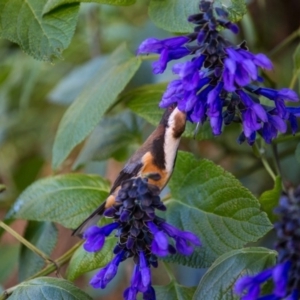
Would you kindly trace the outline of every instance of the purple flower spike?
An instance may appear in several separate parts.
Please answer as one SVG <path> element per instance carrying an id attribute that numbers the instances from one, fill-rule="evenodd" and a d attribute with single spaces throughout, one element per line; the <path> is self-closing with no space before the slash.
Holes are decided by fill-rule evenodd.
<path id="1" fill-rule="evenodd" d="M 286 101 L 298 101 L 300 97 L 293 91 L 286 88 L 278 90 L 256 86 L 256 84 L 264 81 L 260 74 L 260 69 L 272 70 L 273 66 L 269 58 L 261 53 L 256 54 L 249 51 L 245 41 L 239 45 L 235 45 L 223 37 L 218 28 L 230 29 L 235 35 L 238 31 L 238 26 L 228 20 L 228 13 L 224 8 L 215 7 L 214 1 L 200 0 L 200 13 L 189 16 L 188 21 L 195 24 L 194 31 L 187 35 L 164 40 L 148 39 L 139 46 L 139 53 L 160 53 L 159 61 L 153 63 L 153 74 L 163 73 L 169 61 L 188 56 L 188 59 L 173 66 L 173 73 L 177 74 L 178 78 L 170 82 L 159 105 L 162 109 L 174 104 L 178 109 L 186 113 L 188 121 L 202 124 L 208 119 L 213 133 L 216 136 L 221 134 L 223 125 L 228 125 L 235 121 L 243 124 L 243 131 L 238 140 L 239 144 L 246 140 L 251 146 L 255 141 L 257 134 L 261 135 L 268 143 L 281 132 L 285 131 L 282 122 L 290 121 L 293 134 L 298 130 L 296 118 L 300 117 L 300 113 L 295 114 L 286 108 Z M 266 97 L 275 102 L 270 105 L 262 105 L 257 97 L 261 95 Z M 277 119 L 280 123 L 277 127 L 274 123 L 266 124 L 270 121 L 269 113 L 272 120 Z"/>
<path id="2" fill-rule="evenodd" d="M 299 300 L 300 290 L 300 258 L 299 249 L 300 233 L 299 229 L 300 211 L 300 185 L 283 193 L 279 201 L 279 205 L 273 212 L 280 216 L 274 226 L 277 236 L 275 247 L 278 253 L 276 265 L 253 276 L 246 276 L 238 279 L 235 285 L 235 293 L 240 294 L 242 300 Z M 273 289 L 271 293 L 267 295 L 261 296 L 261 285 L 265 283 L 269 280 L 272 280 L 273 285 Z"/>

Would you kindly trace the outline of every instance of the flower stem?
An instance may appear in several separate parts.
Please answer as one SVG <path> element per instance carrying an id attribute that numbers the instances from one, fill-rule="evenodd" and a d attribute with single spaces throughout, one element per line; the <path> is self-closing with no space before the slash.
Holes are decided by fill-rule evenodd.
<path id="1" fill-rule="evenodd" d="M 278 144 L 286 141 L 293 140 L 298 137 L 300 137 L 300 132 L 299 132 L 294 135 L 290 135 L 280 136 L 277 138 L 273 140 L 273 144 Z"/>
<path id="2" fill-rule="evenodd" d="M 294 89 L 295 83 L 296 85 L 296 80 L 297 80 L 300 74 L 300 70 L 298 69 L 299 70 L 295 71 L 290 84 L 289 87 L 290 89 Z"/>
<path id="3" fill-rule="evenodd" d="M 43 259 L 47 262 L 53 262 L 53 260 L 49 257 L 42 251 L 36 247 L 20 235 L 14 230 L 9 226 L 4 223 L 5 222 L 0 221 L 0 227 L 1 227 L 13 236 L 20 242 L 32 251 Z"/>
<path id="4" fill-rule="evenodd" d="M 154 60 L 159 58 L 159 55 L 155 54 L 151 54 L 153 55 L 147 55 L 139 56 L 142 61 L 149 60 Z"/>
<path id="5" fill-rule="evenodd" d="M 255 143 L 253 147 L 254 147 L 256 151 L 259 155 L 262 163 L 264 167 L 269 174 L 272 178 L 274 181 L 275 183 L 276 177 L 276 176 L 269 163 L 263 154 L 263 153 L 256 143 Z"/>
<path id="6" fill-rule="evenodd" d="M 273 56 L 277 54 L 279 52 L 294 40 L 298 37 L 300 37 L 300 27 L 292 33 L 280 43 L 272 50 L 269 52 L 269 56 Z"/>
<path id="7" fill-rule="evenodd" d="M 168 263 L 167 263 L 163 261 L 164 266 L 167 273 L 171 281 L 176 281 L 176 279 L 172 271 L 171 270 L 171 269 Z"/>
<path id="8" fill-rule="evenodd" d="M 84 241 L 80 241 L 71 248 L 55 261 L 54 261 L 43 269 L 27 279 L 26 281 L 29 280 L 39 277 L 48 275 L 59 268 L 65 264 L 69 261 L 73 254 L 83 242 Z M 0 300 L 4 300 L 8 298 L 10 294 L 12 294 L 14 290 L 16 290 L 22 283 L 19 284 L 14 286 L 4 291 L 4 293 L 0 296 Z"/>

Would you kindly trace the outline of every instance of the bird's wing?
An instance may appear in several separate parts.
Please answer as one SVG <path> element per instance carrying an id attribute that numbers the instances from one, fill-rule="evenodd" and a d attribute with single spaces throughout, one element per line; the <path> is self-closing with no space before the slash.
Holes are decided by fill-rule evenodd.
<path id="1" fill-rule="evenodd" d="M 110 191 L 110 194 L 112 194 L 118 186 L 120 186 L 124 181 L 136 176 L 140 171 L 143 165 L 141 161 L 142 160 L 138 161 L 129 161 L 125 166 L 118 176 L 113 185 Z"/>

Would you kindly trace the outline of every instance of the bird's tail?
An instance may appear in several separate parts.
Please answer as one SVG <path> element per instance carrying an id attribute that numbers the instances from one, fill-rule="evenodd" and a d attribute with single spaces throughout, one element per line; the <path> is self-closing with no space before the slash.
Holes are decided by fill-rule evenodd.
<path id="1" fill-rule="evenodd" d="M 88 229 L 91 226 L 95 224 L 99 221 L 102 216 L 105 209 L 106 203 L 106 201 L 104 201 L 92 214 L 79 225 L 79 227 L 74 230 L 72 234 L 74 237 L 74 235 L 82 238 L 84 231 Z"/>

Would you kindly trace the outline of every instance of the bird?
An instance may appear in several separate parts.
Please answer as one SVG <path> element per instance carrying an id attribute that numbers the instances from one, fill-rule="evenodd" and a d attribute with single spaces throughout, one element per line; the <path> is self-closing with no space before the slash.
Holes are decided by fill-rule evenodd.
<path id="1" fill-rule="evenodd" d="M 165 187 L 171 176 L 174 168 L 178 149 L 181 137 L 185 129 L 186 119 L 186 113 L 179 110 L 177 106 L 174 104 L 168 107 L 167 107 L 161 119 L 159 124 L 142 145 L 136 151 L 126 163 L 113 184 L 108 197 L 101 205 L 92 212 L 90 216 L 81 223 L 78 228 L 73 231 L 72 235 L 82 237 L 85 230 L 98 222 L 105 210 L 115 204 L 117 194 L 123 182 L 132 178 L 139 177 L 147 177 L 147 175 L 154 174 L 158 176 L 148 176 L 148 183 L 157 186 L 160 191 Z"/>

